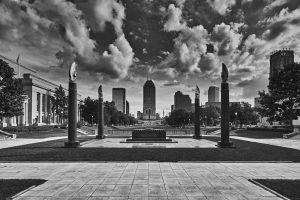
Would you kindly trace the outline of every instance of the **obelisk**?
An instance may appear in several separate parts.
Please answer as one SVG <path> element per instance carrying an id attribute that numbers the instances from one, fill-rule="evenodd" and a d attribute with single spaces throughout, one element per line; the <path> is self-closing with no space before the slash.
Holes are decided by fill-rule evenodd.
<path id="1" fill-rule="evenodd" d="M 69 70 L 69 84 L 68 103 L 68 140 L 69 141 L 65 142 L 65 147 L 70 148 L 75 148 L 80 146 L 80 142 L 77 139 L 77 85 L 76 81 L 77 71 L 76 73 L 77 63 L 73 62 Z"/>
<path id="2" fill-rule="evenodd" d="M 198 86 L 196 84 L 195 97 L 195 111 L 194 128 L 194 134 L 193 138 L 197 139 L 201 139 L 200 128 L 200 120 L 199 122 L 200 114 L 199 106 L 200 96 L 200 90 Z"/>
<path id="3" fill-rule="evenodd" d="M 223 62 L 222 67 L 222 71 L 221 76 L 222 80 L 221 87 L 221 141 L 218 142 L 217 146 L 221 148 L 233 148 L 235 147 L 233 143 L 230 141 L 229 136 L 230 132 L 229 127 L 229 93 L 228 74 L 228 70 L 225 64 Z"/>
<path id="4" fill-rule="evenodd" d="M 104 139 L 105 135 L 104 137 L 104 116 L 103 103 L 103 99 L 102 86 L 100 85 L 98 89 L 98 133 L 96 137 L 98 139 Z"/>

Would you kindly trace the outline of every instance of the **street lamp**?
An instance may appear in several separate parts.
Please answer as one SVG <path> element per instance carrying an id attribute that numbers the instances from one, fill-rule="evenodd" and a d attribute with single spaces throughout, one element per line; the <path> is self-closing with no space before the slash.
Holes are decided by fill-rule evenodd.
<path id="1" fill-rule="evenodd" d="M 237 112 L 235 112 L 236 119 L 235 120 L 236 124 L 235 122 L 237 128 Z"/>
<path id="2" fill-rule="evenodd" d="M 92 116 L 92 128 L 93 126 L 93 114 Z"/>

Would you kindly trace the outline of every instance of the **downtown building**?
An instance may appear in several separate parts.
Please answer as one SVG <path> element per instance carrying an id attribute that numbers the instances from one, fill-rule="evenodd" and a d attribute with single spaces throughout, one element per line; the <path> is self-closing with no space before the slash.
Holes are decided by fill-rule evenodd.
<path id="1" fill-rule="evenodd" d="M 120 111 L 125 114 L 126 114 L 126 89 L 124 88 L 113 88 L 112 91 L 112 100 L 115 104 L 116 107 L 118 111 Z"/>
<path id="2" fill-rule="evenodd" d="M 144 85 L 143 88 L 143 120 L 156 120 L 156 90 L 154 82 L 151 80 L 147 80 Z"/>
<path id="3" fill-rule="evenodd" d="M 16 74 L 16 78 L 22 79 L 22 85 L 24 94 L 23 109 L 23 115 L 18 117 L 4 118 L 1 125 L 2 127 L 9 126 L 18 126 L 41 125 L 52 125 L 59 124 L 60 120 L 58 116 L 55 114 L 55 110 L 50 99 L 55 97 L 54 96 L 55 89 L 60 87 L 58 84 L 47 80 L 40 75 L 39 75 L 37 71 L 31 69 L 13 60 L 0 55 L 0 59 L 8 63 L 9 66 L 13 68 Z M 82 103 L 80 94 L 77 94 L 77 119 L 79 122 L 81 118 L 80 107 Z M 68 90 L 64 88 L 66 95 L 68 95 Z M 68 74 L 66 74 L 66 80 L 68 80 Z"/>
<path id="4" fill-rule="evenodd" d="M 284 69 L 285 66 L 289 64 L 293 64 L 294 62 L 294 51 L 285 49 L 277 51 L 276 51 L 271 54 L 270 57 L 270 71 L 269 78 L 273 77 L 277 75 L 278 75 L 279 71 Z"/>
<path id="5" fill-rule="evenodd" d="M 220 92 L 219 87 L 214 86 L 210 86 L 208 92 L 208 102 L 220 102 L 219 98 L 219 94 Z"/>
<path id="6" fill-rule="evenodd" d="M 178 91 L 177 91 L 174 96 L 174 108 L 172 109 L 177 110 L 181 109 L 186 111 L 188 112 L 191 112 L 192 110 L 192 104 L 191 99 L 189 95 L 184 95 L 182 92 Z"/>

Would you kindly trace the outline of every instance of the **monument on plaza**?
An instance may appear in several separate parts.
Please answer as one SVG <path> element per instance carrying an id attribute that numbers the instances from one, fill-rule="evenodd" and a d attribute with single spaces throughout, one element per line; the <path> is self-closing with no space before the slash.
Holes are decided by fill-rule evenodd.
<path id="1" fill-rule="evenodd" d="M 222 65 L 222 71 L 221 76 L 222 80 L 221 87 L 221 141 L 218 142 L 217 146 L 221 148 L 233 148 L 235 147 L 233 143 L 230 141 L 229 136 L 230 131 L 229 128 L 229 93 L 228 74 L 228 70 L 225 64 L 223 62 Z"/>
<path id="2" fill-rule="evenodd" d="M 76 81 L 77 71 L 76 73 L 77 63 L 73 62 L 69 70 L 69 85 L 68 104 L 68 140 L 69 141 L 65 142 L 65 147 L 70 148 L 75 148 L 80 146 L 80 142 L 77 139 L 77 85 L 75 81 Z"/>
<path id="3" fill-rule="evenodd" d="M 200 96 L 200 90 L 198 86 L 196 84 L 195 97 L 195 115 L 194 130 L 194 134 L 193 138 L 197 139 L 201 139 L 200 128 L 200 120 L 199 122 L 200 114 L 199 106 Z"/>
<path id="4" fill-rule="evenodd" d="M 103 99 L 102 86 L 100 85 L 98 89 L 98 130 L 97 128 L 98 132 L 98 133 L 96 137 L 98 139 L 104 139 L 104 116 L 103 103 Z"/>

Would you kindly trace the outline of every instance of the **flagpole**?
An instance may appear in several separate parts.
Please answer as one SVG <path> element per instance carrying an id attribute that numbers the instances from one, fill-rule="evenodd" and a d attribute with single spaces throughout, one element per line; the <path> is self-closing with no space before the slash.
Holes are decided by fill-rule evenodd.
<path id="1" fill-rule="evenodd" d="M 18 78 L 20 78 L 20 68 L 19 59 L 20 53 L 17 58 L 18 70 Z"/>

